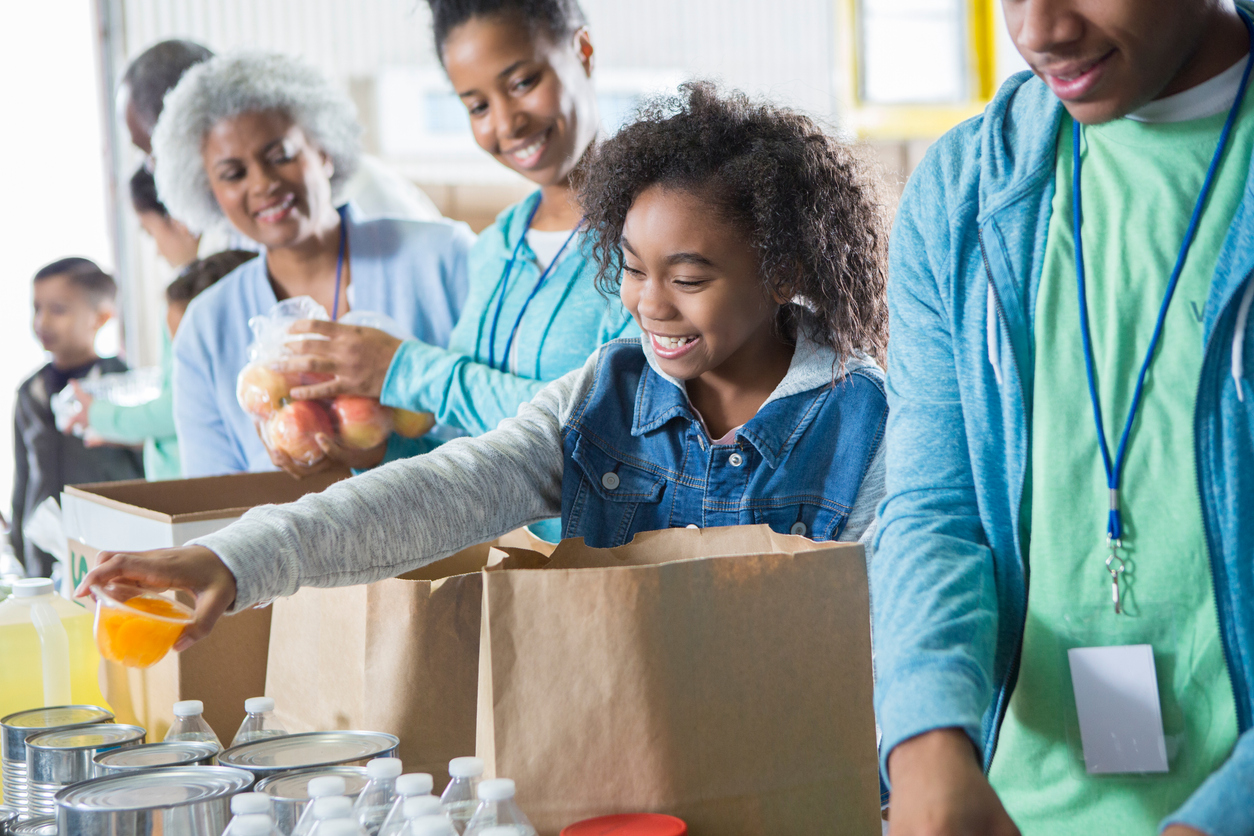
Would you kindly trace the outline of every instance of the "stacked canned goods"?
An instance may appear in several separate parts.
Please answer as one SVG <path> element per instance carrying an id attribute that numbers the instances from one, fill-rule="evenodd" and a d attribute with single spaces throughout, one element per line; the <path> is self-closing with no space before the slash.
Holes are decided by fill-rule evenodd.
<path id="1" fill-rule="evenodd" d="M 97 777 L 94 758 L 99 754 L 144 743 L 146 734 L 144 729 L 137 726 L 108 723 L 73 727 L 33 735 L 26 740 L 27 763 L 28 809 L 32 816 L 54 816 L 57 810 L 55 798 L 59 791 L 69 786 Z"/>
<path id="2" fill-rule="evenodd" d="M 27 750 L 26 743 L 28 739 L 39 734 L 71 727 L 110 723 L 114 715 L 102 707 L 86 705 L 71 705 L 30 709 L 12 714 L 0 719 L 0 774 L 6 805 L 15 808 L 22 817 L 29 813 Z"/>

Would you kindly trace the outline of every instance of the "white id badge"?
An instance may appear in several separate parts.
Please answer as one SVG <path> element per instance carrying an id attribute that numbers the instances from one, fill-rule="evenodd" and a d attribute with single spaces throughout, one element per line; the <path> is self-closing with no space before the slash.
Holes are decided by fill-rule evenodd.
<path id="1" fill-rule="evenodd" d="M 1072 648 L 1067 651 L 1086 771 L 1091 774 L 1134 773 L 1163 773 L 1169 770 L 1158 684 L 1152 645 L 1147 644 Z"/>

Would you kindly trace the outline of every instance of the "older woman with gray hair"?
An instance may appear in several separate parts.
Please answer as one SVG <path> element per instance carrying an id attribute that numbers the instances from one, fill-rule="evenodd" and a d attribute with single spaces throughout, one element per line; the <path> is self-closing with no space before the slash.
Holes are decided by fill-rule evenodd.
<path id="1" fill-rule="evenodd" d="M 189 69 L 168 96 L 152 137 L 157 187 L 163 203 L 195 233 L 226 223 L 264 248 L 263 257 L 246 263 L 192 302 L 175 341 L 175 415 L 186 477 L 281 468 L 300 476 L 337 462 L 359 468 L 428 450 L 431 443 L 394 437 L 370 451 L 353 451 L 324 436 L 319 440 L 328 457 L 309 469 L 280 453 L 268 453 L 248 416 L 236 403 L 236 377 L 248 360 L 249 318 L 268 312 L 280 299 L 309 295 L 336 318 L 351 308 L 386 313 L 424 342 L 445 346 L 466 294 L 466 256 L 475 239 L 466 225 L 449 221 L 363 220 L 352 205 L 337 202 L 339 189 L 358 164 L 360 131 L 351 102 L 319 73 L 296 59 L 276 54 L 250 52 L 219 56 Z"/>

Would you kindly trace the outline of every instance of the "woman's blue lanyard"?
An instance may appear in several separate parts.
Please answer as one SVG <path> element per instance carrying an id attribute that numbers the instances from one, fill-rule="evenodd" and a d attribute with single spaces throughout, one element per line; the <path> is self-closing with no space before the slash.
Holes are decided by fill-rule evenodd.
<path id="1" fill-rule="evenodd" d="M 541 200 L 537 200 L 527 217 L 522 231 L 502 274 L 499 285 L 500 293 L 496 306 L 489 335 L 489 366 L 500 371 L 507 371 L 511 349 L 526 310 L 558 263 L 562 254 L 579 230 L 582 220 L 576 225 L 550 262 L 541 273 L 535 285 L 521 307 L 509 335 L 498 367 L 496 356 L 496 337 L 497 329 L 507 293 L 508 283 L 520 250 L 540 205 Z"/>
<path id="2" fill-rule="evenodd" d="M 1078 121 L 1073 124 L 1073 231 L 1081 329 L 1089 393 L 1109 488 L 1110 506 L 1107 528 L 1107 544 L 1111 553 L 1105 562 L 1112 584 L 1112 597 L 1116 614 L 1123 612 L 1119 580 L 1126 567 L 1117 550 L 1122 547 L 1122 526 L 1120 502 L 1120 481 L 1131 431 L 1143 392 L 1143 385 L 1161 335 L 1167 313 L 1214 181 L 1249 82 L 1254 59 L 1254 53 L 1246 65 L 1236 97 L 1223 128 L 1194 209 L 1159 311 L 1151 339 L 1141 366 L 1116 455 L 1112 461 L 1104 429 L 1100 400 L 1097 389 L 1086 297 L 1086 287 L 1081 230 L 1082 222 L 1081 200 L 1082 128 Z M 1254 50 L 1254 28 L 1243 13 L 1242 18 L 1250 35 L 1251 46 Z"/>
<path id="3" fill-rule="evenodd" d="M 331 318 L 333 322 L 338 320 L 338 311 L 342 282 L 342 275 L 347 243 L 347 231 L 346 206 L 342 206 L 337 209 L 340 219 L 340 230 L 333 307 Z"/>

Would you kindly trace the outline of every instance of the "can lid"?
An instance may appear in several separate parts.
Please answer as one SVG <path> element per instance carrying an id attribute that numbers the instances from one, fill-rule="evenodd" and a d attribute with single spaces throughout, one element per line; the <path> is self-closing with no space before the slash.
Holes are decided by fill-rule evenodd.
<path id="1" fill-rule="evenodd" d="M 430 794 L 433 790 L 434 785 L 432 776 L 427 773 L 411 773 L 400 775 L 396 780 L 396 793 L 401 796 L 420 796 Z"/>
<path id="2" fill-rule="evenodd" d="M 563 829 L 560 836 L 685 836 L 688 832 L 686 824 L 680 819 L 668 815 L 646 814 L 623 814 L 600 817 L 575 823 Z"/>
<path id="3" fill-rule="evenodd" d="M 16 729 L 53 729 L 68 726 L 110 722 L 115 716 L 106 709 L 97 706 L 83 705 L 68 705 L 45 707 L 25 710 L 8 715 L 0 720 L 0 725 Z"/>
<path id="4" fill-rule="evenodd" d="M 203 714 L 204 706 L 203 701 L 199 700 L 184 700 L 174 703 L 173 708 L 173 714 L 177 717 L 189 717 Z"/>
<path id="5" fill-rule="evenodd" d="M 2 824 L 13 820 L 18 816 L 18 812 L 15 808 L 4 806 L 0 806 L 0 824 Z"/>
<path id="6" fill-rule="evenodd" d="M 413 836 L 454 836 L 457 832 L 450 821 L 442 815 L 432 815 L 416 818 L 409 822 L 409 833 Z M 506 828 L 507 833 L 511 836 L 516 836 L 517 831 L 512 828 Z M 491 831 L 482 831 L 484 836 Z M 492 828 L 497 831 L 501 828 Z"/>
<path id="7" fill-rule="evenodd" d="M 399 745 L 399 739 L 393 735 L 377 732 L 353 731 L 327 731 L 302 733 L 256 740 L 227 749 L 218 758 L 219 764 L 247 769 L 256 774 L 268 774 L 351 763 L 393 753 Z"/>
<path id="8" fill-rule="evenodd" d="M 267 697 L 254 697 L 245 700 L 244 706 L 247 713 L 252 714 L 270 712 L 275 709 L 275 703 L 274 699 Z"/>
<path id="9" fill-rule="evenodd" d="M 112 750 L 98 754 L 93 759 L 98 766 L 114 770 L 129 769 L 146 769 L 165 766 L 191 765 L 214 756 L 220 749 L 216 744 L 200 741 L 165 741 Z"/>
<path id="10" fill-rule="evenodd" d="M 472 778 L 482 776 L 484 769 L 484 763 L 482 759 L 475 757 L 458 757 L 453 759 L 449 763 L 448 770 L 451 777 L 456 778 Z"/>
<path id="11" fill-rule="evenodd" d="M 442 811 L 442 805 L 439 799 L 430 795 L 420 795 L 407 798 L 403 802 L 402 813 L 406 821 L 427 816 L 440 815 Z"/>
<path id="12" fill-rule="evenodd" d="M 232 836 L 271 836 L 273 828 L 273 822 L 270 816 L 265 814 L 245 814 L 236 816 L 231 822 Z"/>
<path id="13" fill-rule="evenodd" d="M 261 814 L 268 815 L 271 810 L 271 798 L 267 794 L 256 792 L 249 792 L 236 795 L 231 799 L 230 808 L 232 814 L 240 816 L 254 814 Z"/>
<path id="14" fill-rule="evenodd" d="M 28 819 L 24 821 L 13 823 L 10 832 L 13 836 L 57 836 L 58 832 L 57 818 L 44 816 Z"/>
<path id="15" fill-rule="evenodd" d="M 246 771 L 218 766 L 187 766 L 130 771 L 69 786 L 56 794 L 58 808 L 87 812 L 98 811 L 124 811 L 179 807 L 232 796 L 247 789 L 254 777 Z"/>
<path id="16" fill-rule="evenodd" d="M 353 766 L 332 766 L 274 774 L 259 780 L 253 790 L 263 792 L 278 800 L 303 802 L 311 798 L 322 797 L 329 795 L 343 795 L 353 799 L 359 795 L 368 782 L 365 768 Z M 324 788 L 329 790 L 321 797 L 314 793 Z M 322 782 L 322 778 L 332 778 L 331 782 Z"/>
<path id="17" fill-rule="evenodd" d="M 353 803 L 345 796 L 329 796 L 315 799 L 313 809 L 313 815 L 316 820 L 323 821 L 334 820 L 351 816 Z"/>
<path id="18" fill-rule="evenodd" d="M 514 780 L 503 778 L 484 780 L 477 785 L 477 798 L 482 801 L 501 801 L 512 799 L 515 795 L 516 788 Z"/>
<path id="19" fill-rule="evenodd" d="M 385 779 L 394 779 L 401 775 L 402 763 L 399 758 L 389 757 L 379 757 L 369 761 L 366 766 L 367 774 L 372 780 Z"/>
<path id="20" fill-rule="evenodd" d="M 27 747 L 37 749 L 71 750 L 76 749 L 96 749 L 144 740 L 146 733 L 144 729 L 138 726 L 108 723 L 81 725 L 41 732 L 26 739 Z"/>
<path id="21" fill-rule="evenodd" d="M 52 579 L 44 578 L 31 578 L 29 579 L 21 579 L 13 581 L 11 585 L 12 593 L 15 598 L 27 598 L 53 594 L 54 589 Z"/>

